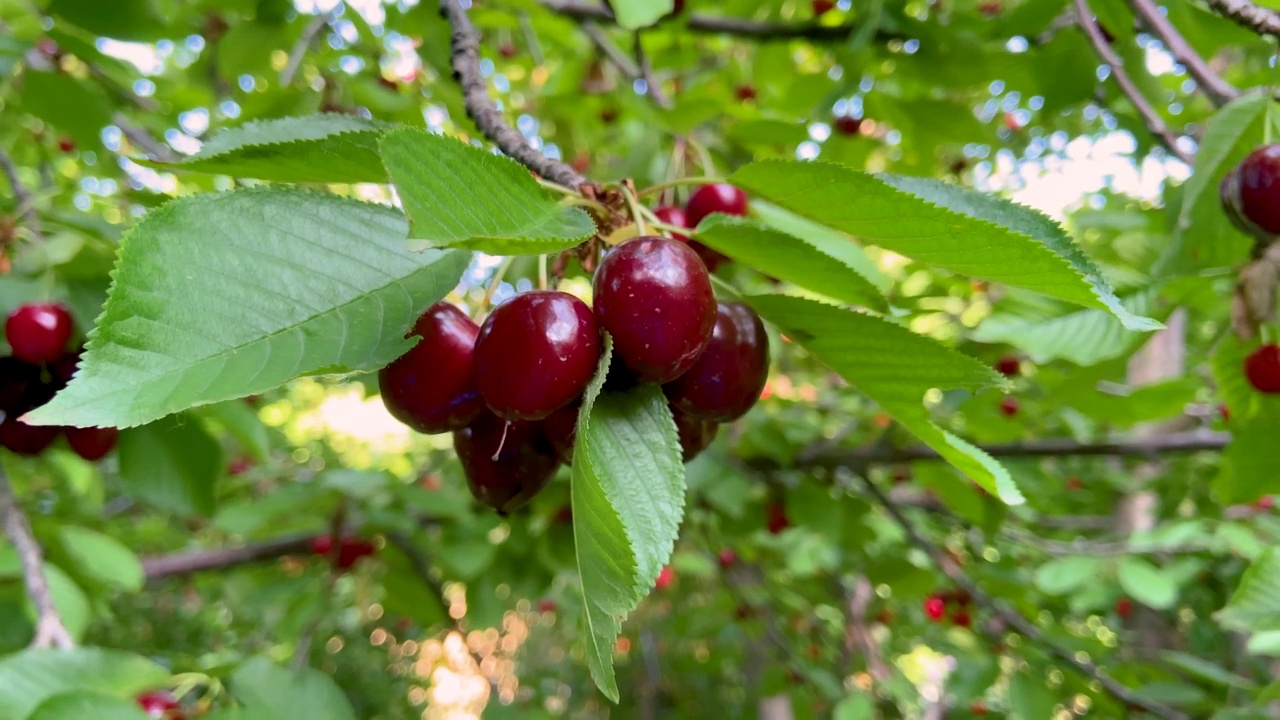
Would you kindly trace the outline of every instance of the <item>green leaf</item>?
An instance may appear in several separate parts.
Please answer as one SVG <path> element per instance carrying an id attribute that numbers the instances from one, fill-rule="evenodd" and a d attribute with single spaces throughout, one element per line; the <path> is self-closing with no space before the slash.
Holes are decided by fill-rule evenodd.
<path id="1" fill-rule="evenodd" d="M 1171 574 L 1153 566 L 1150 562 L 1139 557 L 1122 557 L 1117 564 L 1117 573 L 1120 584 L 1126 593 L 1145 605 L 1157 609 L 1170 609 L 1178 598 L 1178 583 Z"/>
<path id="2" fill-rule="evenodd" d="M 99 87 L 84 83 L 65 73 L 30 70 L 24 74 L 21 99 L 22 106 L 29 112 L 65 132 L 83 149 L 100 146 L 99 133 L 107 125 L 111 124 L 111 102 Z"/>
<path id="3" fill-rule="evenodd" d="M 1047 685 L 1045 675 L 1041 672 L 1023 670 L 1012 676 L 1009 681 L 1008 698 L 1009 708 L 1018 720 L 1032 720 L 1052 717 L 1056 699 Z"/>
<path id="4" fill-rule="evenodd" d="M 57 16 L 94 34 L 117 39 L 138 41 L 155 40 L 166 36 L 171 29 L 157 11 L 152 0 L 51 0 L 47 8 L 47 13 Z"/>
<path id="5" fill-rule="evenodd" d="M 27 717 L 46 700 L 58 694 L 75 691 L 93 691 L 117 698 L 131 698 L 141 692 L 164 686 L 170 676 L 164 669 L 147 659 L 127 652 L 89 647 L 80 647 L 67 650 L 43 649 L 29 650 L 0 659 L 0 718 L 20 720 Z"/>
<path id="6" fill-rule="evenodd" d="M 62 548 L 79 573 L 108 585 L 134 591 L 141 590 L 145 580 L 141 562 L 134 553 L 114 538 L 87 528 L 63 524 L 58 530 Z"/>
<path id="7" fill-rule="evenodd" d="M 933 424 L 923 398 L 931 388 L 976 390 L 1002 384 L 998 375 L 986 365 L 928 338 L 873 315 L 848 311 L 810 300 L 779 295 L 759 295 L 745 298 L 759 313 L 879 405 L 885 411 L 972 480 L 1008 504 L 1020 504 L 1025 500 L 1002 465 L 978 448 Z"/>
<path id="8" fill-rule="evenodd" d="M 343 114 L 319 114 L 251 122 L 220 132 L 202 146 L 198 153 L 177 163 L 141 162 L 161 169 L 184 170 L 294 183 L 387 183 L 387 172 L 382 163 L 378 143 L 381 134 L 391 126 Z"/>
<path id="9" fill-rule="evenodd" d="M 54 605 L 65 627 L 72 638 L 78 641 L 82 639 L 88 627 L 90 619 L 90 607 L 89 600 L 82 589 L 63 571 L 54 564 L 45 563 L 46 578 Z M 35 617 L 34 606 L 31 617 Z"/>
<path id="10" fill-rule="evenodd" d="M 1006 343 L 1022 349 L 1036 364 L 1047 364 L 1055 360 L 1065 360 L 1083 366 L 1091 366 L 1121 356 L 1143 341 L 1145 337 L 1128 331 L 1120 320 L 1108 312 L 1094 309 L 1082 309 L 1047 318 L 1029 318 L 997 313 L 984 320 L 971 335 L 971 339 L 984 343 Z M 1153 308 L 1157 291 L 1149 290 L 1121 299 L 1122 303 L 1134 314 L 1145 314 Z"/>
<path id="11" fill-rule="evenodd" d="M 588 630 L 587 660 L 594 682 L 605 695 L 617 703 L 620 697 L 613 669 L 613 651 L 623 619 L 638 606 L 671 556 L 684 508 L 685 482 L 676 428 L 659 387 L 644 385 L 624 394 L 600 394 L 612 350 L 605 349 L 598 373 L 585 394 L 578 424 L 571 483 L 574 534 Z"/>
<path id="12" fill-rule="evenodd" d="M 221 449 L 216 439 L 201 425 L 183 413 L 165 418 L 140 428 L 121 433 L 118 446 L 120 480 L 127 494 L 181 515 L 211 516 L 215 505 L 215 486 L 223 465 Z"/>
<path id="13" fill-rule="evenodd" d="M 414 129 L 401 129 L 388 132 L 381 141 L 382 158 L 411 222 L 410 236 L 413 248 L 465 248 L 503 255 L 552 253 L 575 246 L 595 233 L 594 223 L 584 211 L 559 204 L 551 192 L 540 187 L 528 170 L 514 161 L 449 137 Z"/>
<path id="14" fill-rule="evenodd" d="M 1247 568 L 1227 605 L 1215 614 L 1216 619 L 1226 629 L 1247 632 L 1280 631 L 1280 603 L 1275 602 L 1280 596 L 1280 551 L 1273 547 L 1266 550 Z"/>
<path id="15" fill-rule="evenodd" d="M 1037 588 L 1048 594 L 1061 595 L 1080 587 L 1096 579 L 1101 565 L 1100 558 L 1085 556 L 1060 557 L 1049 561 L 1037 568 L 1034 579 Z"/>
<path id="16" fill-rule="evenodd" d="M 1132 314 L 1122 306 L 1107 281 L 1054 221 L 1033 210 L 993 196 L 932 180 L 888 175 L 876 176 L 827 162 L 761 161 L 746 166 L 734 174 L 731 181 L 791 211 L 900 254 L 960 274 L 1025 288 L 1084 306 L 1108 310 L 1130 330 L 1155 330 L 1161 324 Z"/>
<path id="17" fill-rule="evenodd" d="M 1217 664 L 1196 656 L 1182 652 L 1167 650 L 1161 653 L 1162 659 L 1172 665 L 1201 679 L 1223 687 L 1237 688 L 1247 690 L 1257 690 L 1257 684 L 1253 681 L 1235 673 Z"/>
<path id="18" fill-rule="evenodd" d="M 28 720 L 84 720 L 89 717 L 95 720 L 145 720 L 149 717 L 134 700 L 115 697 L 99 692 L 76 691 L 56 695 L 43 702 L 28 718 Z"/>
<path id="19" fill-rule="evenodd" d="M 281 189 L 256 189 L 184 197 L 148 214 L 124 239 L 109 298 L 74 380 L 52 402 L 29 416 L 35 424 L 134 426 L 188 408 L 266 391 L 300 375 L 333 368 L 369 370 L 383 366 L 409 349 L 404 334 L 417 316 L 454 286 L 469 259 L 467 254 L 435 251 L 414 255 L 405 249 L 406 224 L 396 210 L 326 195 Z"/>
<path id="20" fill-rule="evenodd" d="M 386 569 L 382 580 L 384 592 L 381 602 L 387 613 L 393 616 L 398 615 L 410 618 L 426 628 L 432 628 L 448 620 L 448 609 L 443 598 L 431 587 L 426 584 L 408 556 L 394 544 L 388 544 L 378 555 L 379 564 Z M 441 555 L 452 555 L 452 547 L 449 552 Z"/>
<path id="21" fill-rule="evenodd" d="M 887 302 L 878 289 L 850 267 L 822 253 L 801 239 L 746 219 L 716 214 L 699 224 L 697 232 L 698 241 L 729 256 L 733 259 L 782 280 L 787 281 L 842 302 L 882 310 L 887 308 Z"/>
<path id="22" fill-rule="evenodd" d="M 783 233 L 801 238 L 824 254 L 834 258 L 856 271 L 882 293 L 887 292 L 892 287 L 893 282 L 857 242 L 849 235 L 832 229 L 762 200 L 754 200 L 750 206 L 751 215 Z"/>
<path id="23" fill-rule="evenodd" d="M 270 440 L 266 427 L 262 422 L 257 413 L 248 403 L 242 400 L 230 400 L 205 406 L 201 410 L 201 415 L 217 424 L 238 443 L 251 457 L 260 462 L 265 461 L 270 452 Z"/>
<path id="24" fill-rule="evenodd" d="M 305 668 L 296 672 L 277 666 L 265 657 L 258 656 L 245 661 L 235 670 L 230 679 L 230 688 L 235 697 L 249 709 L 255 712 L 269 711 L 271 717 L 284 718 L 288 717 L 312 720 L 355 720 L 356 716 L 346 697 L 330 677 L 312 668 Z"/>
<path id="25" fill-rule="evenodd" d="M 624 29 L 633 30 L 651 26 L 672 12 L 674 7 L 674 0 L 611 0 L 611 5 L 618 25 Z"/>
<path id="26" fill-rule="evenodd" d="M 1211 368 L 1218 391 L 1229 411 L 1232 437 L 1222 456 L 1223 471 L 1215 482 L 1214 488 L 1219 500 L 1225 504 L 1254 501 L 1265 495 L 1280 492 L 1280 475 L 1275 470 L 1275 439 L 1280 436 L 1280 397 L 1256 392 L 1243 373 L 1244 358 L 1258 346 L 1255 342 L 1245 346 L 1232 332 L 1222 338 L 1211 360 Z"/>

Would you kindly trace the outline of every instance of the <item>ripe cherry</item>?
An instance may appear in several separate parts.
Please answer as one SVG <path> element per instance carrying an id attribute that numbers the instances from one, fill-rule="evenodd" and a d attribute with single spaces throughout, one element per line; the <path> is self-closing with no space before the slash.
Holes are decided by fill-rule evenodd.
<path id="1" fill-rule="evenodd" d="M 635 372 L 638 381 L 644 383 L 663 383 L 676 379 L 691 368 L 708 345 L 716 318 L 715 296 L 707 270 L 693 250 L 683 243 L 662 237 L 646 236 L 628 241 L 609 252 L 600 263 L 593 282 L 595 317 L 600 327 L 612 334 L 616 355 Z"/>
<path id="2" fill-rule="evenodd" d="M 1015 355 L 1006 355 L 997 360 L 994 366 L 995 370 L 1006 377 L 1017 377 L 1021 372 L 1021 360 Z"/>
<path id="3" fill-rule="evenodd" d="M 847 136 L 855 136 L 859 134 L 862 124 L 862 119 L 844 115 L 835 118 L 833 122 L 833 129 L 839 134 Z"/>
<path id="4" fill-rule="evenodd" d="M 1257 148 L 1226 176 L 1220 190 L 1228 215 L 1250 223 L 1264 234 L 1270 236 L 1280 234 L 1280 143 Z"/>
<path id="5" fill-rule="evenodd" d="M 391 415 L 416 431 L 429 434 L 448 432 L 464 427 L 484 410 L 484 403 L 476 386 L 474 351 L 480 328 L 456 306 L 441 301 L 430 307 L 415 323 L 409 335 L 422 338 L 413 348 L 381 370 L 377 376 L 383 403 Z"/>
<path id="6" fill-rule="evenodd" d="M 672 406 L 671 411 L 676 425 L 678 437 L 682 451 L 682 461 L 687 462 L 692 460 L 710 445 L 718 432 L 718 424 L 689 415 Z"/>
<path id="7" fill-rule="evenodd" d="M 508 420 L 539 420 L 579 398 L 595 372 L 601 352 L 599 334 L 592 310 L 578 298 L 559 291 L 531 291 L 512 297 L 494 309 L 482 326 L 475 347 L 475 362 L 478 388 L 488 407 L 501 418 Z"/>
<path id="8" fill-rule="evenodd" d="M 334 545 L 333 538 L 327 534 L 311 538 L 311 549 L 315 555 L 333 557 L 333 567 L 342 570 L 350 570 L 360 558 L 374 555 L 377 547 L 369 540 L 352 537 L 344 537 L 339 539 L 336 558 L 332 556 Z"/>
<path id="9" fill-rule="evenodd" d="M 988 710 L 984 702 L 977 700 L 970 705 L 970 714 L 977 716 L 985 716 L 988 714 Z"/>
<path id="10" fill-rule="evenodd" d="M 968 611 L 961 609 L 953 613 L 951 620 L 954 625 L 961 627 L 970 627 L 972 620 Z"/>
<path id="11" fill-rule="evenodd" d="M 784 503 L 775 501 L 770 503 L 766 507 L 766 527 L 769 533 L 775 535 L 779 534 L 791 526 Z"/>
<path id="12" fill-rule="evenodd" d="M 673 205 L 667 205 L 658 207 L 654 210 L 654 214 L 660 222 L 677 227 L 686 228 L 690 227 L 686 213 L 682 207 Z M 672 232 L 672 236 L 676 239 L 685 242 L 689 240 L 687 235 Z"/>
<path id="13" fill-rule="evenodd" d="M 719 551 L 717 557 L 718 563 L 722 569 L 727 569 L 738 563 L 738 557 L 735 551 L 731 548 L 724 548 Z"/>
<path id="14" fill-rule="evenodd" d="M 1122 619 L 1127 619 L 1131 616 L 1133 609 L 1133 604 L 1130 598 L 1122 597 L 1117 600 L 1115 607 L 1115 613 Z"/>
<path id="15" fill-rule="evenodd" d="M 58 140 L 58 147 L 61 152 L 66 153 L 70 153 L 76 151 L 76 143 L 71 139 L 67 137 L 63 137 Z"/>
<path id="16" fill-rule="evenodd" d="M 1244 373 L 1251 386 L 1259 392 L 1270 394 L 1280 393 L 1280 346 L 1273 343 L 1262 346 L 1248 355 L 1244 362 Z"/>
<path id="17" fill-rule="evenodd" d="M 543 434 L 540 424 L 528 422 L 507 422 L 487 411 L 465 428 L 454 433 L 454 448 L 467 480 L 468 486 L 476 499 L 504 515 L 522 506 L 546 486 L 554 474 L 558 461 L 550 442 Z"/>
<path id="18" fill-rule="evenodd" d="M 177 714 L 180 706 L 176 698 L 170 693 L 166 691 L 154 691 L 138 695 L 135 699 L 137 703 L 146 715 L 152 718 L 161 718 L 165 720 L 181 720 L 181 716 Z"/>
<path id="19" fill-rule="evenodd" d="M 0 413 L 5 418 L 16 415 L 31 409 L 29 401 L 33 392 L 41 383 L 40 368 L 11 356 L 0 357 Z"/>
<path id="20" fill-rule="evenodd" d="M 814 17 L 819 17 L 835 8 L 836 4 L 833 0 L 812 0 L 811 5 L 811 9 Z"/>
<path id="21" fill-rule="evenodd" d="M 35 426 L 27 424 L 18 420 L 16 414 L 0 423 L 0 447 L 4 447 L 17 454 L 27 456 L 38 456 L 56 440 L 61 428 L 56 426 Z"/>
<path id="22" fill-rule="evenodd" d="M 1067 479 L 1065 486 L 1066 490 L 1077 491 L 1083 489 L 1084 485 L 1083 481 L 1078 477 L 1073 476 Z"/>
<path id="23" fill-rule="evenodd" d="M 927 616 L 931 621 L 938 622 L 944 617 L 946 608 L 945 601 L 940 597 L 936 595 L 932 595 L 927 597 L 924 603 L 924 609 Z"/>
<path id="24" fill-rule="evenodd" d="M 504 43 L 499 48 L 499 54 L 504 58 L 512 58 L 518 53 L 517 48 L 512 43 Z"/>
<path id="25" fill-rule="evenodd" d="M 32 303 L 20 306 L 8 316 L 6 323 L 6 336 L 15 357 L 29 363 L 38 364 L 52 362 L 62 357 L 73 330 L 73 320 L 67 309 L 59 303 Z"/>
<path id="26" fill-rule="evenodd" d="M 109 427 L 101 428 L 82 428 L 68 427 L 65 432 L 70 447 L 82 458 L 91 462 L 99 460 L 106 456 L 115 447 L 118 437 L 118 429 Z"/>
<path id="27" fill-rule="evenodd" d="M 1259 510 L 1268 511 L 1274 508 L 1274 496 L 1270 495 L 1265 495 L 1255 501 L 1254 506 Z"/>
<path id="28" fill-rule="evenodd" d="M 757 92 L 754 86 L 748 84 L 738 85 L 735 91 L 735 97 L 740 101 L 754 101 L 757 97 Z"/>
<path id="29" fill-rule="evenodd" d="M 735 186 L 723 183 L 703 185 L 693 193 L 685 207 L 690 227 L 695 227 L 707 216 L 713 213 L 720 213 L 738 216 L 746 216 L 748 209 L 748 200 L 746 194 Z"/>
<path id="30" fill-rule="evenodd" d="M 663 590 L 671 585 L 675 578 L 674 572 L 670 566 L 664 566 L 655 581 L 654 589 L 659 590 Z"/>
<path id="31" fill-rule="evenodd" d="M 710 343 L 688 371 L 663 387 L 671 404 L 688 414 L 708 420 L 727 422 L 742 416 L 757 402 L 767 378 L 769 359 L 768 340 L 761 320 L 754 310 L 742 303 L 719 303 Z"/>
<path id="32" fill-rule="evenodd" d="M 999 405 L 999 409 L 1001 413 L 1008 417 L 1012 417 L 1017 415 L 1019 411 L 1019 402 L 1015 397 L 1009 396 L 1002 399 Z"/>
<path id="33" fill-rule="evenodd" d="M 542 421 L 542 431 L 554 450 L 559 461 L 566 465 L 571 465 L 576 437 L 576 427 L 579 416 L 580 405 L 574 404 L 557 410 Z"/>
<path id="34" fill-rule="evenodd" d="M 557 605 L 553 600 L 547 599 L 543 599 L 538 602 L 537 609 L 539 613 L 546 614 L 557 612 Z"/>

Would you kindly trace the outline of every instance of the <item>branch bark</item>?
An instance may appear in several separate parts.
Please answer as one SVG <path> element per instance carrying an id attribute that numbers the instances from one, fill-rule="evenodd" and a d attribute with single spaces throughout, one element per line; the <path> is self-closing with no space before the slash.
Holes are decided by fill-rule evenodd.
<path id="1" fill-rule="evenodd" d="M 240 547 L 188 552 L 144 558 L 142 562 L 145 577 L 149 580 L 157 580 L 162 578 L 267 561 L 291 554 L 311 552 L 311 543 L 315 536 L 306 535 L 282 538 Z"/>
<path id="2" fill-rule="evenodd" d="M 440 11 L 451 26 L 451 60 L 454 77 L 462 89 L 465 110 L 484 135 L 492 141 L 506 154 L 550 181 L 576 189 L 587 182 L 586 178 L 567 164 L 549 158 L 530 145 L 521 133 L 507 123 L 494 102 L 487 94 L 486 83 L 480 72 L 479 48 L 480 36 L 459 0 L 441 0 Z"/>
<path id="3" fill-rule="evenodd" d="M 1239 96 L 1240 91 L 1228 83 L 1210 67 L 1207 61 L 1196 52 L 1155 4 L 1154 0 L 1129 0 L 1130 6 L 1143 24 L 1159 39 L 1166 49 L 1180 63 L 1185 66 L 1200 88 L 1215 106 L 1220 106 Z"/>
<path id="4" fill-rule="evenodd" d="M 685 26 L 689 31 L 707 34 L 722 34 L 740 36 L 762 41 L 804 39 L 820 42 L 834 42 L 846 39 L 859 28 L 856 24 L 826 25 L 815 23 L 762 22 L 746 19 L 693 13 L 688 16 Z M 576 0 L 540 0 L 540 4 L 549 11 L 577 20 L 615 21 L 612 12 L 602 3 L 580 2 Z M 876 39 L 881 40 L 902 39 L 900 35 L 877 30 Z"/>
<path id="5" fill-rule="evenodd" d="M 1153 106 L 1144 96 L 1125 70 L 1123 60 L 1113 49 L 1102 33 L 1086 0 L 1075 0 L 1074 5 L 1078 23 L 1096 52 L 1110 68 L 1113 79 L 1138 112 L 1147 128 L 1173 155 L 1189 165 L 1192 164 L 1192 156 L 1178 147 L 1176 137 Z"/>
<path id="6" fill-rule="evenodd" d="M 43 239 L 35 209 L 34 199 L 28 188 L 23 184 L 18 176 L 17 168 L 11 157 L 0 149 L 0 167 L 3 171 L 12 190 L 16 203 L 18 217 L 39 241 Z"/>
<path id="7" fill-rule="evenodd" d="M 1268 35 L 1280 40 L 1280 14 L 1271 9 L 1260 7 L 1247 0 L 1208 0 L 1209 6 L 1218 13 L 1261 35 Z"/>
<path id="8" fill-rule="evenodd" d="M 73 648 L 75 643 L 62 621 L 55 607 L 44 570 L 43 552 L 33 533 L 27 518 L 18 506 L 7 478 L 0 470 L 0 525 L 18 553 L 26 590 L 35 607 L 37 615 L 35 635 L 31 644 L 31 648 Z"/>

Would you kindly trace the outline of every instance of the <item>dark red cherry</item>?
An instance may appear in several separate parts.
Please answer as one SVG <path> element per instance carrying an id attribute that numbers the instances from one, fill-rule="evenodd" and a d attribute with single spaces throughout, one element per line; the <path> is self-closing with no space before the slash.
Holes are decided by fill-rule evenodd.
<path id="1" fill-rule="evenodd" d="M 854 136 L 859 135 L 862 123 L 861 119 L 856 118 L 849 116 L 838 116 L 833 123 L 833 129 L 839 134 L 847 136 Z"/>
<path id="2" fill-rule="evenodd" d="M 414 347 L 379 372 L 379 386 L 383 402 L 390 414 L 416 431 L 429 434 L 446 432 L 462 428 L 482 412 L 485 406 L 476 385 L 474 353 L 479 327 L 459 309 L 451 304 L 440 302 L 430 307 L 416 322 L 410 334 L 422 338 Z"/>
<path id="3" fill-rule="evenodd" d="M 1259 392 L 1270 394 L 1280 393 L 1280 347 L 1273 343 L 1262 346 L 1248 355 L 1244 362 L 1244 373 L 1251 386 Z"/>
<path id="4" fill-rule="evenodd" d="M 148 717 L 169 720 L 182 720 L 181 716 L 176 713 L 181 708 L 176 698 L 170 693 L 166 691 L 156 691 L 140 694 L 135 698 L 138 705 Z"/>
<path id="5" fill-rule="evenodd" d="M 1239 164 L 1235 184 L 1238 191 L 1238 205 L 1241 215 L 1269 235 L 1280 234 L 1280 143 L 1257 148 Z"/>
<path id="6" fill-rule="evenodd" d="M 50 365 L 49 369 L 53 384 L 59 390 L 66 386 L 72 379 L 77 371 L 83 352 L 82 348 L 61 357 Z"/>
<path id="7" fill-rule="evenodd" d="M 719 564 L 722 569 L 727 569 L 738 563 L 738 557 L 735 551 L 731 548 L 724 548 L 719 551 L 717 558 Z"/>
<path id="8" fill-rule="evenodd" d="M 668 205 L 655 208 L 654 213 L 658 220 L 666 224 L 683 228 L 689 228 L 688 218 L 683 208 L 679 206 Z M 672 233 L 672 237 L 683 242 L 689 242 L 688 236 L 680 233 Z"/>
<path id="9" fill-rule="evenodd" d="M 559 291 L 533 291 L 514 296 L 494 309 L 482 326 L 476 343 L 475 358 L 478 388 L 488 407 L 497 415 L 508 420 L 539 420 L 580 397 L 595 372 L 601 353 L 599 333 L 591 308 L 574 296 Z"/>
<path id="10" fill-rule="evenodd" d="M 944 599 L 936 595 L 932 595 L 926 598 L 924 605 L 925 612 L 928 618 L 932 621 L 937 622 L 941 621 L 945 614 L 946 610 L 946 605 Z"/>
<path id="11" fill-rule="evenodd" d="M 819 17 L 835 8 L 836 4 L 833 0 L 812 0 L 811 7 L 814 17 Z"/>
<path id="12" fill-rule="evenodd" d="M 676 240 L 647 235 L 628 241 L 607 253 L 596 272 L 593 284 L 595 316 L 600 327 L 612 335 L 614 352 L 636 375 L 638 381 L 644 383 L 664 383 L 679 377 L 692 367 L 709 343 L 716 315 L 715 297 L 706 267 L 690 247 Z"/>
<path id="13" fill-rule="evenodd" d="M 744 84 L 738 86 L 735 90 L 735 98 L 741 101 L 751 101 L 756 99 L 758 94 L 754 86 L 748 84 Z"/>
<path id="14" fill-rule="evenodd" d="M 454 448 L 472 493 L 478 500 L 504 515 L 526 503 L 548 484 L 558 464 L 556 454 L 539 423 L 523 422 L 507 422 L 487 411 L 465 428 L 454 433 Z"/>
<path id="15" fill-rule="evenodd" d="M 8 316 L 6 323 L 6 336 L 15 357 L 29 363 L 38 364 L 53 362 L 62 356 L 73 331 L 73 320 L 67 309 L 59 303 L 31 303 L 19 307 Z"/>
<path id="16" fill-rule="evenodd" d="M 38 456 L 54 442 L 62 428 L 55 426 L 35 426 L 27 424 L 18 420 L 16 414 L 0 423 L 0 447 L 4 447 L 17 454 L 27 456 Z"/>
<path id="17" fill-rule="evenodd" d="M 310 544 L 312 552 L 316 555 L 326 555 L 331 552 L 333 545 L 333 540 L 331 536 L 327 535 L 320 535 L 312 538 Z"/>
<path id="18" fill-rule="evenodd" d="M 70 427 L 65 430 L 67 439 L 70 446 L 81 458 L 91 462 L 99 460 L 107 455 L 115 447 L 118 437 L 118 429 L 109 427 L 103 428 L 78 428 Z"/>
<path id="19" fill-rule="evenodd" d="M 711 339 L 706 349 L 689 370 L 677 379 L 665 385 L 664 389 L 672 405 L 691 415 L 718 422 L 730 421 L 742 416 L 757 402 L 767 379 L 769 360 L 768 340 L 760 317 L 749 307 L 740 303 L 719 303 Z"/>
<path id="20" fill-rule="evenodd" d="M 718 431 L 718 423 L 697 418 L 672 407 L 671 411 L 674 419 L 682 452 L 682 458 L 684 462 L 689 462 L 702 452 L 714 439 Z"/>
<path id="21" fill-rule="evenodd" d="M 334 565 L 337 569 L 346 570 L 352 569 L 361 558 L 373 556 L 376 552 L 376 545 L 371 541 L 366 539 L 349 537 L 341 539 L 341 544 Z"/>
<path id="22" fill-rule="evenodd" d="M 31 409 L 29 398 L 32 396 L 32 392 L 41 382 L 39 367 L 10 356 L 0 357 L 0 412 L 5 418 Z"/>
<path id="23" fill-rule="evenodd" d="M 772 501 L 766 507 L 766 527 L 769 533 L 776 535 L 791 527 L 791 523 L 787 514 L 786 509 L 784 504 L 778 501 Z"/>
<path id="24" fill-rule="evenodd" d="M 696 227 L 704 218 L 713 213 L 720 213 L 738 216 L 746 216 L 748 208 L 748 200 L 746 194 L 735 186 L 723 183 L 700 186 L 691 196 L 686 206 L 686 211 L 690 227 Z"/>
<path id="25" fill-rule="evenodd" d="M 571 465 L 576 434 L 576 426 L 578 421 L 580 408 L 580 404 L 573 404 L 557 410 L 542 421 L 543 434 L 551 444 L 559 461 L 564 464 Z"/>
<path id="26" fill-rule="evenodd" d="M 994 365 L 994 369 L 1001 374 L 1007 377 L 1013 377 L 1018 376 L 1021 372 L 1021 361 L 1016 355 L 1007 355 L 1000 358 Z"/>
<path id="27" fill-rule="evenodd" d="M 999 409 L 1001 413 L 1008 417 L 1012 417 L 1018 414 L 1020 407 L 1017 397 L 1007 396 L 1002 399 L 999 405 Z"/>
<path id="28" fill-rule="evenodd" d="M 58 140 L 58 146 L 60 151 L 64 153 L 70 153 L 75 151 L 77 146 L 71 138 L 67 137 L 63 137 Z"/>

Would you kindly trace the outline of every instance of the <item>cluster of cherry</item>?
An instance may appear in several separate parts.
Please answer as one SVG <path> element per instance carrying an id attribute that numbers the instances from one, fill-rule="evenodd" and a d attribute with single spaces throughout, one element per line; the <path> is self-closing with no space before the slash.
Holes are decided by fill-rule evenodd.
<path id="1" fill-rule="evenodd" d="M 69 382 L 78 365 L 80 352 L 67 350 L 75 327 L 72 318 L 64 306 L 54 303 L 32 303 L 20 306 L 8 316 L 4 330 L 13 355 L 0 357 L 0 446 L 20 455 L 38 456 L 53 444 L 60 434 L 65 434 L 70 447 L 85 460 L 94 461 L 101 459 L 115 446 L 118 432 L 113 428 L 78 428 L 28 425 L 19 419 L 24 414 L 46 403 Z"/>
<path id="2" fill-rule="evenodd" d="M 933 594 L 927 597 L 924 603 L 924 609 L 927 617 L 934 622 L 941 622 L 945 616 L 949 604 L 956 607 L 951 616 L 951 620 L 954 625 L 965 627 L 969 627 L 973 621 L 968 609 L 973 600 L 970 593 L 962 588 L 958 590 L 941 592 Z"/>
<path id="3" fill-rule="evenodd" d="M 1226 215 L 1239 230 L 1255 238 L 1260 249 L 1280 241 L 1280 143 L 1256 148 L 1225 176 L 1220 186 L 1220 198 Z M 1247 356 L 1244 362 L 1244 373 L 1251 386 L 1261 393 L 1280 394 L 1280 345 L 1270 342 L 1262 345 Z"/>
<path id="4" fill-rule="evenodd" d="M 393 416 L 415 430 L 426 434 L 453 432 L 454 446 L 473 496 L 503 514 L 517 508 L 546 486 L 560 463 L 571 464 L 580 400 L 599 363 L 602 350 L 601 330 L 612 335 L 614 354 L 603 392 L 620 392 L 640 384 L 660 384 L 666 393 L 686 462 L 707 447 L 716 434 L 717 424 L 741 417 L 756 403 L 765 383 L 769 362 L 767 336 L 759 316 L 745 304 L 716 302 L 706 263 L 689 243 L 657 236 L 640 236 L 607 251 L 593 278 L 593 307 L 565 292 L 540 290 L 521 293 L 496 306 L 479 327 L 453 304 L 437 303 L 419 318 L 412 331 L 422 341 L 379 373 L 383 402 Z M 706 186 L 695 193 L 690 205 L 709 194 L 723 196 L 725 186 Z M 731 210 L 745 214 L 745 197 Z"/>

